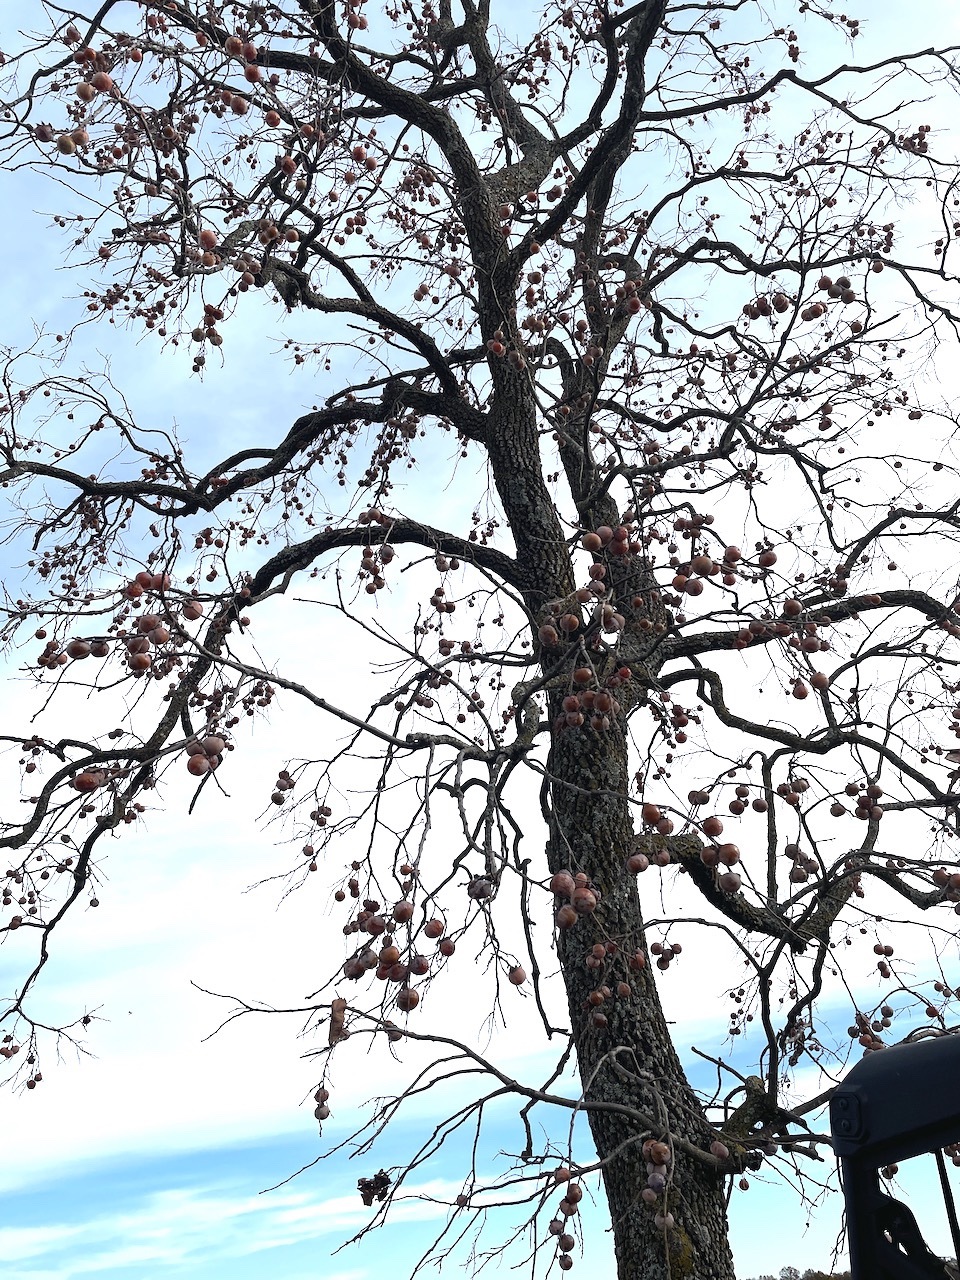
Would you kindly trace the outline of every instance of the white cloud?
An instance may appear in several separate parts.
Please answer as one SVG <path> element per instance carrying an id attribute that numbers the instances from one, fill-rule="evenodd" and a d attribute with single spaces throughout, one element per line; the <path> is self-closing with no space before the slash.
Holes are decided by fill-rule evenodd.
<path id="1" fill-rule="evenodd" d="M 46 1254 L 78 1242 L 82 1237 L 84 1228 L 72 1225 L 48 1225 L 36 1227 L 24 1228 L 10 1227 L 0 1228 L 0 1252 L 6 1261 L 15 1263 Z"/>
<path id="2" fill-rule="evenodd" d="M 52 962 L 38 989 L 37 1013 L 50 1023 L 100 1008 L 84 1040 L 96 1057 L 43 1063 L 44 1083 L 31 1094 L 0 1093 L 0 1123 L 11 1147 L 21 1152 L 16 1169 L 0 1165 L 0 1187 L 13 1188 L 98 1157 L 195 1150 L 282 1133 L 314 1133 L 313 1104 L 301 1105 L 314 1088 L 322 1066 L 299 1055 L 323 1045 L 323 1039 L 296 1040 L 305 1017 L 245 1016 L 204 1041 L 233 1007 L 199 991 L 191 984 L 274 1005 L 298 1006 L 343 964 L 342 916 L 330 912 L 329 886 L 351 854 L 334 846 L 325 865 L 300 891 L 279 903 L 283 885 L 274 882 L 246 892 L 251 884 L 300 860 L 293 849 L 276 849 L 270 834 L 258 830 L 257 815 L 267 803 L 274 771 L 291 755 L 315 750 L 316 716 L 301 709 L 291 695 L 281 695 L 288 704 L 253 734 L 237 731 L 237 748 L 218 775 L 230 798 L 207 793 L 192 816 L 186 816 L 186 774 L 178 765 L 157 796 L 160 811 L 150 814 L 144 830 L 127 827 L 108 847 L 98 909 L 73 911 L 52 937 Z M 439 1029 L 488 1055 L 503 1069 L 533 1083 L 547 1076 L 553 1061 L 531 1001 L 509 986 L 502 992 L 511 1026 L 481 1029 L 489 1008 L 487 979 L 474 967 L 469 942 L 463 942 L 449 971 L 432 986 L 410 1024 L 414 1030 Z M 361 1036 L 337 1048 L 332 1075 L 334 1119 L 325 1126 L 324 1140 L 345 1132 L 366 1098 L 396 1089 L 433 1056 L 429 1047 L 407 1042 L 397 1051 L 404 1067 L 387 1066 Z M 670 1015 L 692 1042 L 715 1008 L 706 983 L 719 976 L 695 962 L 694 952 L 663 977 Z M 288 626 L 279 607 L 264 628 L 285 647 L 294 666 L 309 663 L 322 633 Z M 401 1113 L 409 1117 L 435 1114 L 448 1091 L 411 1100 Z M 344 660 L 344 681 L 359 680 L 368 656 L 358 644 Z M 40 1111 L 51 1142 L 31 1141 Z M 17 952 L 7 947 L 2 954 L 11 975 Z M 11 940 L 20 948 L 32 941 L 23 930 Z M 525 823 L 533 840 L 537 818 L 532 809 Z M 360 988 L 347 984 L 341 993 L 357 999 Z"/>
<path id="3" fill-rule="evenodd" d="M 118 1213 L 95 1213 L 79 1224 L 0 1228 L 0 1255 L 9 1264 L 44 1263 L 52 1255 L 57 1258 L 56 1270 L 23 1270 L 23 1276 L 57 1275 L 62 1280 L 134 1266 L 171 1267 L 201 1258 L 206 1263 L 287 1247 L 333 1234 L 339 1237 L 361 1227 L 371 1215 L 356 1196 L 328 1196 L 317 1186 L 310 1191 L 282 1190 L 259 1196 L 238 1193 L 234 1185 L 213 1183 L 200 1189 L 172 1188 L 148 1194 L 135 1208 Z M 398 1224 L 441 1219 L 448 1210 L 429 1199 L 457 1194 L 448 1184 L 436 1179 L 410 1188 L 398 1201 L 391 1216 Z M 367 1274 L 360 1270 L 338 1272 L 342 1280 Z"/>

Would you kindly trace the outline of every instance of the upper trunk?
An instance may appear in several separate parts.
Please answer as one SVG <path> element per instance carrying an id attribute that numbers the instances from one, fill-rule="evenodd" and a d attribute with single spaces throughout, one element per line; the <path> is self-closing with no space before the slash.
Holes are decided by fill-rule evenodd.
<path id="1" fill-rule="evenodd" d="M 564 530 L 545 482 L 541 465 L 537 407 L 524 373 L 506 371 L 498 374 L 502 384 L 490 414 L 491 425 L 487 450 L 498 493 L 510 527 L 514 534 L 518 572 L 517 583 L 534 618 L 539 617 L 547 600 L 567 595 L 573 588 L 570 558 Z"/>

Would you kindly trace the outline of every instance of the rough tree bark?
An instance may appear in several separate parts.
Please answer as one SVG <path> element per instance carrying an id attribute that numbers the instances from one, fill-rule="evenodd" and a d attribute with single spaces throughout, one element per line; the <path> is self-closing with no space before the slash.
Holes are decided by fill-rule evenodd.
<path id="1" fill-rule="evenodd" d="M 556 734 L 547 761 L 550 834 L 547 850 L 548 871 L 584 874 L 596 892 L 600 905 L 574 930 L 560 933 L 558 947 L 586 1104 L 612 1219 L 620 1280 L 666 1276 L 704 1280 L 733 1280 L 733 1263 L 727 1239 L 725 1172 L 702 1158 L 716 1134 L 687 1078 L 672 1041 L 651 967 L 631 968 L 628 958 L 644 950 L 645 932 L 635 878 L 624 869 L 628 857 L 639 847 L 631 813 L 627 717 L 643 694 L 620 687 L 621 709 L 609 716 L 610 728 Z M 549 622 L 556 617 L 559 601 L 571 606 L 575 573 L 553 502 L 544 486 L 538 439 L 538 413 L 527 378 L 508 373 L 491 401 L 487 452 L 515 546 L 525 604 L 531 617 Z M 637 672 L 637 690 L 655 681 L 670 617 L 644 557 L 632 556 L 611 567 L 611 585 L 628 616 L 616 654 L 604 657 L 596 673 L 601 682 L 626 662 Z M 663 1223 L 639 1197 L 648 1175 L 641 1142 L 650 1134 L 629 1111 L 656 1118 L 665 1134 L 684 1134 L 685 1144 L 674 1147 Z M 597 475 L 573 440 L 574 423 L 563 455 L 585 527 L 620 520 L 614 503 L 589 497 Z M 562 699 L 571 687 L 574 667 L 589 659 L 587 648 L 543 646 L 542 679 L 548 689 L 551 720 L 563 722 Z M 583 1016 L 601 979 L 610 989 L 627 982 L 631 993 L 605 1008 L 603 1028 Z M 615 944 L 599 972 L 586 966 L 595 945 Z M 572 400 L 576 391 L 569 369 L 566 393 Z M 590 1109 L 594 1103 L 611 1104 L 612 1110 Z"/>
<path id="2" fill-rule="evenodd" d="M 651 966 L 635 971 L 627 959 L 643 948 L 645 934 L 636 883 L 622 870 L 636 843 L 628 802 L 629 761 L 624 730 L 620 725 L 599 746 L 586 736 L 562 735 L 550 754 L 553 832 L 547 854 L 551 872 L 574 869 L 586 872 L 599 892 L 599 904 L 588 925 L 561 935 L 560 953 L 585 1100 L 610 1103 L 656 1117 L 666 1133 L 681 1134 L 703 1152 L 716 1135 L 686 1077 L 667 1026 Z M 638 1194 L 648 1180 L 641 1144 L 646 1132 L 623 1111 L 589 1111 L 591 1129 L 603 1167 L 604 1185 L 612 1219 L 619 1276 L 626 1278 L 666 1275 L 731 1280 L 734 1275 L 726 1228 L 725 1177 L 676 1143 L 666 1204 L 675 1221 L 670 1227 L 659 1225 Z M 606 1026 L 598 1027 L 583 1015 L 599 979 L 611 988 L 628 982 L 631 997 L 605 1005 Z M 586 968 L 594 945 L 615 942 L 618 949 L 604 960 L 601 973 Z"/>

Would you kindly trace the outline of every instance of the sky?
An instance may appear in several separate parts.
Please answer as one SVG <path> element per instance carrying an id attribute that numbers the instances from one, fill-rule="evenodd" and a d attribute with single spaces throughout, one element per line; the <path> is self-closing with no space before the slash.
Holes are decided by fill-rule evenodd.
<path id="1" fill-rule="evenodd" d="M 284 1280 L 363 1280 L 411 1272 L 429 1239 L 443 1230 L 449 1211 L 430 1199 L 459 1189 L 458 1139 L 413 1178 L 387 1229 L 334 1253 L 370 1216 L 354 1189 L 357 1178 L 402 1159 L 438 1117 L 430 1098 L 402 1115 L 374 1156 L 349 1160 L 347 1151 L 312 1165 L 323 1152 L 350 1136 L 362 1101 L 387 1089 L 374 1064 L 338 1079 L 322 1138 L 311 1112 L 318 1068 L 298 1014 L 246 1017 L 213 1034 L 231 1004 L 208 991 L 297 1007 L 342 959 L 342 937 L 323 880 L 286 899 L 278 882 L 249 888 L 288 866 L 289 850 L 277 850 L 258 822 L 281 753 L 275 732 L 244 740 L 222 800 L 186 814 L 187 791 L 170 784 L 168 805 L 106 859 L 100 906 L 66 921 L 41 995 L 50 1020 L 86 1009 L 95 1016 L 84 1054 L 64 1045 L 61 1064 L 44 1064 L 44 1084 L 32 1092 L 0 1092 L 0 1253 L 8 1280 L 65 1280 L 90 1274 L 118 1280 L 240 1280 L 269 1273 Z M 241 447 L 267 422 L 286 424 L 317 396 L 314 389 L 292 377 L 276 378 L 276 347 L 264 345 L 264 327 L 253 318 L 232 327 L 228 365 L 211 365 L 202 383 L 130 334 L 88 326 L 74 348 L 93 365 L 107 351 L 118 382 L 139 410 L 179 423 L 188 438 Z M 22 175 L 0 175 L 7 224 L 0 251 L 5 304 L 0 321 L 0 344 L 28 344 L 35 323 L 55 332 L 75 310 L 78 279 L 62 271 L 62 240 L 44 215 L 59 207 L 58 193 Z M 827 1267 L 840 1224 L 839 1196 L 829 1191 L 811 1223 L 799 1201 L 763 1174 L 731 1204 L 731 1231 L 740 1277 L 778 1271 L 782 1265 Z M 707 1084 L 706 1070 L 688 1050 L 714 1018 L 703 974 L 693 963 L 669 976 L 668 1008 L 690 1076 Z M 306 635 L 278 607 L 264 624 L 264 649 L 283 648 L 292 663 L 310 666 L 323 642 L 323 619 Z M 498 1061 L 531 1072 L 534 1038 L 525 1034 L 520 1004 L 511 1034 L 491 1042 Z M 483 1167 L 503 1168 L 498 1152 L 519 1150 L 516 1120 L 505 1110 L 491 1116 Z M 596 1275 L 613 1274 L 609 1236 L 594 1230 L 584 1264 Z M 468 990 L 445 996 L 450 1024 L 476 1036 Z M 9 989 L 21 961 L 17 938 L 9 934 L 0 954 L 0 991 Z M 901 28 L 902 6 L 875 0 L 870 13 L 880 35 Z M 13 681 L 4 689 L 4 715 L 15 716 L 30 703 L 30 687 Z M 343 681 L 362 681 L 366 652 L 360 643 L 344 661 Z M 284 735 L 308 741 L 312 727 L 284 718 Z M 926 4 L 941 29 L 958 20 L 941 5 Z M 584 1214 L 602 1225 L 602 1205 Z M 273 311 L 268 331 L 282 331 Z M 521 1240 L 509 1258 L 524 1256 Z"/>

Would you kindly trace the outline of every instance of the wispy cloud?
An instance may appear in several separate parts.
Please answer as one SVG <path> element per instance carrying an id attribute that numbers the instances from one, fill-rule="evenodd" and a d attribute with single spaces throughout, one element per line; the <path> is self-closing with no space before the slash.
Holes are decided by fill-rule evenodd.
<path id="1" fill-rule="evenodd" d="M 251 1195 L 232 1179 L 195 1186 L 170 1187 L 148 1191 L 117 1211 L 88 1214 L 79 1222 L 45 1222 L 29 1227 L 0 1227 L 0 1254 L 14 1270 L 4 1274 L 29 1280 L 69 1280 L 73 1277 L 114 1273 L 133 1268 L 143 1274 L 182 1273 L 185 1268 L 208 1268 L 225 1261 L 247 1258 L 273 1249 L 290 1249 L 334 1235 L 326 1253 L 370 1219 L 370 1213 L 357 1196 L 328 1196 L 318 1184 L 306 1190 L 284 1189 L 263 1195 Z M 457 1189 L 438 1179 L 409 1189 L 391 1214 L 396 1226 L 443 1218 L 447 1210 L 435 1200 L 450 1197 Z M 61 1205 L 75 1213 L 80 1207 L 73 1198 L 52 1195 L 43 1202 L 54 1218 Z M 326 1280 L 360 1280 L 367 1270 L 325 1271 Z"/>

